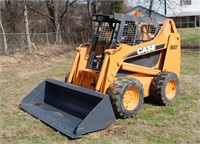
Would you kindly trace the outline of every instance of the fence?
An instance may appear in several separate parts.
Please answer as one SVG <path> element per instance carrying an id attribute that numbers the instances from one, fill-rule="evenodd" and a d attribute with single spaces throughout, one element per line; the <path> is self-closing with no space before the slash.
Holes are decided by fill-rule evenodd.
<path id="1" fill-rule="evenodd" d="M 25 51 L 28 49 L 28 45 L 26 35 L 25 33 L 5 33 L 6 36 L 8 48 L 7 53 L 10 53 L 18 51 L 24 52 Z M 50 46 L 58 44 L 57 42 L 56 44 L 56 33 L 54 32 L 50 32 L 52 33 L 31 33 L 30 35 L 33 49 L 37 49 L 37 47 L 42 46 Z M 90 32 L 86 31 L 81 31 L 83 32 L 73 32 L 67 33 L 61 32 L 62 38 L 60 45 L 61 44 L 68 44 L 72 45 L 81 43 L 86 42 L 90 39 Z M 0 33 L 0 54 L 5 54 L 4 42 L 3 35 L 4 34 Z"/>

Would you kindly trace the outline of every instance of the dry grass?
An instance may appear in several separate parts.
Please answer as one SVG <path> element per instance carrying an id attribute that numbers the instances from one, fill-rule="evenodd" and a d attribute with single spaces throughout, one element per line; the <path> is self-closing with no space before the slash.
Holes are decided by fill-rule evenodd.
<path id="1" fill-rule="evenodd" d="M 71 51 L 66 51 L 65 48 L 58 48 L 55 50 L 41 50 L 33 54 L 29 54 L 27 55 L 18 53 L 7 57 L 3 56 L 0 57 L 0 144 L 30 144 L 35 143 L 50 144 L 85 143 L 115 143 L 119 144 L 142 143 L 200 143 L 200 106 L 199 75 L 200 75 L 199 68 L 199 51 L 191 52 L 193 51 L 184 51 L 182 54 L 181 77 L 181 93 L 179 99 L 173 104 L 166 107 L 162 107 L 149 104 L 144 104 L 142 109 L 136 118 L 123 120 L 118 120 L 107 129 L 97 132 L 85 135 L 82 139 L 70 140 L 65 136 L 50 128 L 45 124 L 19 109 L 19 105 L 22 99 L 36 86 L 47 77 L 63 80 L 67 71 L 69 70 L 74 53 Z"/>

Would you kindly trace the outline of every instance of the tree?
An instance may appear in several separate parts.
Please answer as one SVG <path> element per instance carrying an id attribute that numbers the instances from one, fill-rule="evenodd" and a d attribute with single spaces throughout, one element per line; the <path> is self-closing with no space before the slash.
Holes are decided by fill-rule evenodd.
<path id="1" fill-rule="evenodd" d="M 151 17 L 152 8 L 154 1 L 155 0 L 150 0 L 149 13 L 149 17 Z M 166 15 L 167 13 L 167 0 L 164 0 L 164 14 Z M 163 2 L 163 1 L 159 0 L 160 4 L 162 4 Z"/>
<path id="2" fill-rule="evenodd" d="M 99 3 L 98 6 L 99 4 L 98 9 L 98 13 L 106 14 L 110 14 L 115 12 L 117 13 L 121 12 L 121 11 L 123 7 L 124 2 L 123 0 L 119 0 L 111 1 L 113 0 L 109 1 L 105 1 L 99 0 L 98 3 Z"/>
<path id="3" fill-rule="evenodd" d="M 152 8 L 154 0 L 150 0 L 149 11 L 149 17 L 151 17 Z"/>
<path id="4" fill-rule="evenodd" d="M 152 12 L 153 11 L 160 12 L 161 9 L 163 13 L 164 14 L 166 15 L 167 13 L 167 9 L 169 9 L 173 11 L 173 9 L 177 9 L 176 8 L 179 4 L 178 5 L 179 1 L 173 0 L 141 0 L 136 3 L 134 4 L 136 5 L 140 5 L 147 8 L 148 10 L 149 8 L 148 15 L 150 16 Z"/>
<path id="5" fill-rule="evenodd" d="M 120 13 L 123 7 L 124 1 L 122 0 L 115 0 L 117 1 L 113 1 L 111 4 L 111 8 L 110 12 L 113 12 Z"/>
<path id="6" fill-rule="evenodd" d="M 46 5 L 47 7 L 51 22 L 56 33 L 56 43 L 57 41 L 60 45 L 62 42 L 62 36 L 60 30 L 60 29 L 62 25 L 62 20 L 64 16 L 68 11 L 68 8 L 76 2 L 78 0 L 72 0 L 74 1 L 67 0 L 65 3 L 65 8 L 63 12 L 62 12 L 60 16 L 59 14 L 59 1 L 57 0 L 45 0 Z"/>
<path id="7" fill-rule="evenodd" d="M 9 34 L 4 36 L 6 36 L 8 45 L 10 50 L 20 48 L 24 49 L 28 43 L 28 47 L 30 52 L 33 46 L 33 41 L 37 46 L 37 44 L 46 42 L 49 34 L 44 36 L 43 38 L 43 33 L 48 33 L 54 32 L 49 39 L 51 43 L 61 44 L 64 42 L 70 41 L 74 39 L 76 42 L 81 40 L 86 41 L 84 39 L 89 36 L 92 29 L 92 14 L 104 14 L 108 15 L 112 12 L 120 12 L 123 5 L 123 1 L 119 0 L 114 1 L 112 0 L 108 1 L 96 0 L 39 0 L 35 1 L 23 0 L 1 0 L 0 2 L 3 4 L 1 8 L 1 21 L 0 30 L 5 32 Z M 74 34 L 77 32 L 81 32 L 85 31 L 79 35 Z M 3 34 L 2 36 L 2 45 L 3 43 Z M 38 35 L 36 33 L 42 33 L 42 34 Z"/>
<path id="8" fill-rule="evenodd" d="M 2 21 L 1 14 L 1 8 L 0 11 L 0 26 L 2 30 L 3 37 L 4 43 L 4 50 L 5 54 L 9 53 L 7 52 L 8 48 L 6 35 L 5 32 Z M 1 2 L 0 4 L 0 9 L 1 7 Z"/>
<path id="9" fill-rule="evenodd" d="M 106 14 L 108 15 L 115 12 L 117 13 L 121 12 L 121 11 L 123 7 L 124 2 L 123 0 L 107 1 L 103 0 L 105 1 L 99 0 L 86 0 L 87 4 L 88 14 L 90 20 L 90 24 L 92 28 L 93 27 L 92 18 L 93 15 L 98 14 L 102 14 L 106 15 Z"/>
<path id="10" fill-rule="evenodd" d="M 24 1 L 24 17 L 25 23 L 26 37 L 27 39 L 29 52 L 33 51 L 32 50 L 32 45 L 30 35 L 29 26 L 28 13 L 26 1 Z"/>

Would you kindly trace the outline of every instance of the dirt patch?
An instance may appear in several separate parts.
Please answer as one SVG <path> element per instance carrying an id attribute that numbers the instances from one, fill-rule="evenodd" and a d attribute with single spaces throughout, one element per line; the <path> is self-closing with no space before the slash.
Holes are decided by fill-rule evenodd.
<path id="1" fill-rule="evenodd" d="M 195 50 L 200 50 L 200 43 L 199 45 L 195 45 L 189 44 L 191 45 L 181 45 L 181 49 Z"/>
<path id="2" fill-rule="evenodd" d="M 107 128 L 101 131 L 100 131 L 93 133 L 88 134 L 88 136 L 92 137 L 93 139 L 100 138 L 106 136 L 111 135 L 115 136 L 113 135 L 117 135 L 121 133 L 122 133 L 122 134 L 126 132 L 124 127 L 121 125 L 111 124 L 113 125 L 111 125 Z"/>
<path id="3" fill-rule="evenodd" d="M 26 75 L 30 73 L 30 71 L 23 71 L 22 67 L 30 65 L 31 67 L 39 66 L 41 67 L 36 70 L 31 71 L 32 75 L 33 74 L 48 70 L 50 68 L 46 67 L 42 67 L 45 65 L 46 66 L 51 64 L 51 62 L 58 62 L 63 57 L 67 57 L 72 50 L 73 49 L 72 46 L 53 46 L 55 47 L 47 48 L 43 47 L 31 53 L 26 52 L 24 53 L 19 52 L 6 56 L 0 56 L 0 73 L 4 71 L 7 71 L 14 68 L 14 69 L 18 69 L 20 70 L 19 75 L 22 76 Z"/>

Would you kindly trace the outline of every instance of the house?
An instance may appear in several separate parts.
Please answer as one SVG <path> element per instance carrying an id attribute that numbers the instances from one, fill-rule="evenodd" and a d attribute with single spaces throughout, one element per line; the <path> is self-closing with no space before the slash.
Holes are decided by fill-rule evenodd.
<path id="1" fill-rule="evenodd" d="M 200 27 L 200 0 L 174 0 L 174 3 L 168 7 L 167 13 L 167 17 L 174 19 L 175 23 L 177 28 L 187 28 L 196 27 Z"/>
<path id="2" fill-rule="evenodd" d="M 149 9 L 139 5 L 133 8 L 125 14 L 130 14 L 130 15 L 137 11 L 141 13 L 142 16 L 147 17 L 149 16 Z M 152 11 L 151 16 L 153 19 L 159 23 L 163 23 L 167 17 L 166 16 L 161 14 L 154 11 Z"/>

